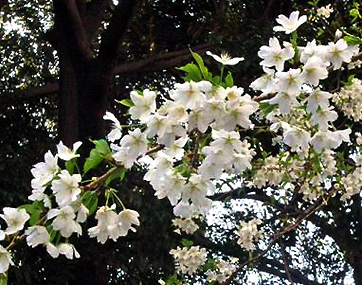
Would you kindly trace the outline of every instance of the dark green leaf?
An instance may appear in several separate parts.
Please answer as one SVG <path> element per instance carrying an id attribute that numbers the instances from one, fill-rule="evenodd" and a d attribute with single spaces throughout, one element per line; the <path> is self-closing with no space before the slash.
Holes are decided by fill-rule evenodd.
<path id="1" fill-rule="evenodd" d="M 68 172 L 72 175 L 74 172 L 74 171 L 76 164 L 76 159 L 72 159 L 70 160 L 65 162 L 65 165 Z"/>
<path id="2" fill-rule="evenodd" d="M 84 205 L 89 211 L 89 215 L 91 215 L 96 211 L 98 203 L 98 199 L 96 191 L 87 191 L 82 198 L 82 201 Z"/>
<path id="3" fill-rule="evenodd" d="M 184 247 L 188 247 L 189 248 L 190 247 L 194 244 L 193 241 L 186 239 L 182 239 L 182 244 Z"/>
<path id="4" fill-rule="evenodd" d="M 121 182 L 124 179 L 126 171 L 127 171 L 126 168 L 120 168 L 122 169 L 118 169 L 115 171 L 107 178 L 106 183 L 107 187 L 114 179 L 120 179 Z"/>
<path id="5" fill-rule="evenodd" d="M 266 102 L 263 102 L 259 103 L 259 108 L 261 111 L 263 116 L 265 117 L 276 108 L 276 105 L 272 105 Z"/>
<path id="6" fill-rule="evenodd" d="M 112 154 L 107 142 L 104 140 L 100 140 L 96 141 L 91 141 L 95 144 L 95 148 L 91 150 L 90 156 L 87 158 L 85 164 L 84 162 L 83 170 L 84 174 L 88 172 L 89 170 L 94 168 L 104 159 L 108 156 Z"/>

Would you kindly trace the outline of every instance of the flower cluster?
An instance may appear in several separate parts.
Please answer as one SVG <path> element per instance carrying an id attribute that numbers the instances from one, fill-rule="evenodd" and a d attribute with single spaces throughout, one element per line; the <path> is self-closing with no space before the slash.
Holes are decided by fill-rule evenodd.
<path id="1" fill-rule="evenodd" d="M 207 280 L 211 282 L 214 281 L 221 283 L 225 282 L 237 269 L 236 264 L 238 260 L 238 258 L 230 258 L 229 262 L 224 260 L 219 260 L 216 265 L 216 268 L 212 270 L 208 270 L 206 273 L 207 277 Z"/>
<path id="2" fill-rule="evenodd" d="M 237 242 L 240 246 L 248 251 L 254 250 L 255 248 L 255 244 L 262 235 L 262 234 L 258 229 L 257 227 L 260 222 L 257 218 L 255 218 L 248 222 L 246 222 L 242 221 L 239 228 L 237 233 L 239 237 L 237 241 Z"/>
<path id="3" fill-rule="evenodd" d="M 200 266 L 204 264 L 207 258 L 207 254 L 206 249 L 202 248 L 198 246 L 192 246 L 189 248 L 186 247 L 182 248 L 178 247 L 175 249 L 171 249 L 170 254 L 174 257 L 176 264 L 177 270 L 185 274 L 194 274 Z"/>
<path id="4" fill-rule="evenodd" d="M 129 230 L 136 231 L 131 224 L 140 225 L 138 212 L 131 210 L 126 209 L 122 211 L 118 214 L 114 211 L 116 207 L 114 204 L 110 207 L 104 206 L 100 207 L 96 214 L 95 218 L 98 220 L 97 226 L 93 227 L 88 230 L 90 237 L 97 237 L 97 241 L 103 244 L 106 242 L 108 238 L 112 239 L 115 241 L 121 236 L 126 236 Z"/>
<path id="5" fill-rule="evenodd" d="M 331 8 L 331 4 L 326 5 L 328 6 L 324 6 L 318 9 L 317 10 L 317 15 L 322 16 L 326 18 L 329 18 L 332 12 L 333 14 L 334 10 L 332 6 Z"/>
<path id="6" fill-rule="evenodd" d="M 358 79 L 354 79 L 351 85 L 348 85 L 342 88 L 340 92 L 336 94 L 333 100 L 340 109 L 344 112 L 346 116 L 357 122 L 362 120 L 362 81 Z"/>
<path id="7" fill-rule="evenodd" d="M 179 231 L 183 231 L 187 234 L 192 234 L 196 231 L 197 231 L 199 227 L 192 219 L 193 218 L 176 218 L 172 220 L 173 226 L 177 227 L 178 228 L 174 231 L 176 232 L 180 234 L 182 233 Z"/>
<path id="8" fill-rule="evenodd" d="M 12 235 L 16 235 L 24 229 L 26 222 L 30 220 L 30 225 L 24 232 L 27 244 L 32 248 L 42 244 L 51 256 L 55 258 L 61 254 L 70 259 L 76 258 L 80 256 L 74 246 L 67 241 L 74 233 L 78 236 L 82 235 L 82 224 L 87 220 L 89 213 L 89 208 L 85 206 L 87 196 L 81 185 L 82 179 L 81 175 L 73 172 L 78 156 L 77 151 L 82 142 L 76 142 L 71 150 L 61 142 L 57 146 L 57 154 L 53 155 L 49 150 L 44 157 L 44 162 L 37 163 L 31 170 L 33 177 L 31 182 L 32 192 L 29 197 L 34 203 L 17 209 L 8 207 L 3 207 L 3 212 L 0 216 L 7 223 L 7 227 L 4 231 L 0 231 L 0 240 L 6 239 Z M 106 215 L 102 215 L 108 207 L 103 205 L 97 212 L 98 225 L 88 230 L 90 237 L 96 237 L 102 244 L 109 237 L 115 240 L 119 237 L 127 235 L 129 229 L 135 231 L 131 224 L 139 225 L 138 215 L 136 211 L 125 209 L 118 214 L 114 214 L 116 218 L 111 219 Z M 6 272 L 11 262 L 11 255 L 4 247 L 0 246 L 0 273 Z M 67 169 L 61 169 L 59 159 L 68 165 Z M 38 218 L 35 222 L 30 219 L 30 214 Z M 54 243 L 54 236 L 58 237 Z M 69 164 L 74 166 L 69 168 Z M 116 207 L 111 206 L 112 210 Z"/>
<path id="9" fill-rule="evenodd" d="M 207 214 L 213 202 L 205 196 L 214 192 L 215 187 L 210 179 L 219 179 L 223 171 L 239 174 L 251 167 L 251 162 L 254 152 L 246 140 L 240 142 L 240 134 L 234 130 L 239 127 L 246 129 L 254 127 L 249 117 L 258 109 L 258 103 L 253 101 L 249 95 L 243 93 L 243 89 L 235 86 L 231 87 L 214 86 L 208 81 L 190 81 L 180 84 L 176 84 L 174 89 L 169 92 L 170 99 L 166 101 L 159 109 L 155 109 L 156 93 L 146 89 L 140 94 L 134 91 L 130 94 L 134 105 L 130 109 L 131 118 L 145 124 L 146 128 L 143 132 L 138 128 L 124 136 L 118 143 L 111 146 L 114 151 L 114 159 L 122 164 L 127 168 L 131 168 L 137 160 L 146 153 L 148 140 L 154 138 L 159 144 L 164 145 L 164 149 L 155 154 L 144 179 L 150 182 L 156 192 L 155 194 L 159 199 L 167 197 L 173 206 L 175 215 L 188 218 L 194 214 Z M 186 155 L 184 151 L 185 146 L 190 142 L 198 144 L 201 138 L 211 131 L 211 144 L 193 153 L 187 164 L 184 159 Z M 111 119 L 115 127 L 120 125 L 116 118 L 108 112 L 105 119 Z M 114 128 L 109 135 L 113 138 Z M 189 174 L 185 175 L 188 170 Z"/>

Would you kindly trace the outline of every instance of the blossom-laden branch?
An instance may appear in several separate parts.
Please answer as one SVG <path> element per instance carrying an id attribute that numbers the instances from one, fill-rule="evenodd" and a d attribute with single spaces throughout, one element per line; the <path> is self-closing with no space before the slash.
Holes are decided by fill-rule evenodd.
<path id="1" fill-rule="evenodd" d="M 335 195 L 338 189 L 334 187 L 330 192 L 319 198 L 315 203 L 310 206 L 305 210 L 290 224 L 286 226 L 279 231 L 273 234 L 271 240 L 268 244 L 267 247 L 258 254 L 242 263 L 237 270 L 233 272 L 233 273 L 225 283 L 222 284 L 226 285 L 231 283 L 232 279 L 236 277 L 239 271 L 245 266 L 249 264 L 257 261 L 270 251 L 274 244 L 276 244 L 283 235 L 295 229 L 304 221 L 313 214 L 318 211 L 324 206 L 328 204 L 329 199 Z"/>

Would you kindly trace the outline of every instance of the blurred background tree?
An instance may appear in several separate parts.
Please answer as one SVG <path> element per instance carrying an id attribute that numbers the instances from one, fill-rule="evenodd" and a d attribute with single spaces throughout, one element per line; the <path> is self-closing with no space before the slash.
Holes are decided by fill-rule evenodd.
<path id="1" fill-rule="evenodd" d="M 69 145 L 78 140 L 96 139 L 104 137 L 106 127 L 102 117 L 106 110 L 111 110 L 126 124 L 125 110 L 113 100 L 128 98 L 130 90 L 150 88 L 169 90 L 174 82 L 180 81 L 182 74 L 175 68 L 191 60 L 189 48 L 201 54 L 208 50 L 218 53 L 225 51 L 234 56 L 243 56 L 247 59 L 242 64 L 231 68 L 236 84 L 247 89 L 248 85 L 262 73 L 257 55 L 260 46 L 267 43 L 278 15 L 298 10 L 312 18 L 317 14 L 313 5 L 320 7 L 331 3 L 334 11 L 329 19 L 318 18 L 302 28 L 301 41 L 316 37 L 324 43 L 334 38 L 334 30 L 343 26 L 353 34 L 356 21 L 349 15 L 357 1 L 322 1 L 224 0 L 118 0 L 66 0 L 62 1 L 28 0 L 0 1 L 1 16 L 0 31 L 1 36 L 0 153 L 0 206 L 23 204 L 30 193 L 31 166 L 42 159 L 43 154 L 60 140 Z M 167 251 L 179 243 L 179 238 L 171 228 L 172 210 L 167 201 L 154 199 L 152 188 L 140 178 L 145 170 L 134 168 L 128 178 L 114 186 L 120 188 L 128 205 L 141 213 L 141 225 L 138 232 L 116 242 L 108 242 L 103 246 L 88 238 L 86 233 L 74 243 L 82 256 L 80 260 L 71 261 L 61 258 L 54 260 L 41 248 L 30 249 L 25 246 L 15 252 L 18 267 L 11 267 L 9 284 L 141 284 L 157 284 L 157 280 L 172 275 L 174 271 L 173 260 Z M 314 215 L 296 231 L 286 235 L 267 256 L 252 266 L 263 284 L 284 284 L 289 281 L 304 284 L 343 284 L 346 275 L 353 276 L 357 284 L 362 284 L 362 222 L 361 197 L 354 197 L 350 203 L 343 203 L 336 198 L 327 210 L 328 216 Z M 244 204 L 243 211 L 219 217 L 210 225 L 204 224 L 203 233 L 198 234 L 194 242 L 208 248 L 217 254 L 234 256 L 244 259 L 249 255 L 236 246 L 234 230 L 229 225 L 236 225 L 262 207 L 269 219 L 271 230 L 275 227 L 276 219 L 299 214 L 278 201 L 270 201 L 263 191 L 252 189 L 235 189 L 225 194 L 213 197 L 232 212 L 236 201 Z M 244 271 L 239 274 L 235 284 L 248 283 Z M 301 200 L 301 194 L 292 201 L 296 207 Z M 218 68 L 210 59 L 204 58 L 211 67 Z M 353 131 L 361 130 L 361 124 L 354 124 Z M 346 150 L 346 159 L 352 150 L 353 146 Z M 332 89 L 337 86 L 337 81 L 330 82 Z M 280 151 L 272 147 L 267 151 L 276 152 Z M 259 202 L 245 204 L 251 199 Z M 257 138 L 263 141 L 263 133 Z"/>

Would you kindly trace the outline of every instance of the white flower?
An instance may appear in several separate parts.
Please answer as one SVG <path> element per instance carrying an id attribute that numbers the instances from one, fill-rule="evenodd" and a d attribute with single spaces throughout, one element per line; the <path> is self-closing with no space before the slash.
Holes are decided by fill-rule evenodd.
<path id="1" fill-rule="evenodd" d="M 77 214 L 77 219 L 75 220 L 79 223 L 81 223 L 85 222 L 89 213 L 89 212 L 88 208 L 81 203 L 79 206 Z"/>
<path id="2" fill-rule="evenodd" d="M 253 81 L 250 85 L 251 88 L 255 90 L 259 90 L 263 92 L 263 94 L 271 93 L 275 91 L 275 85 L 276 81 L 274 75 L 275 75 L 275 71 L 272 69 L 265 67 L 263 67 L 265 74 Z"/>
<path id="3" fill-rule="evenodd" d="M 61 235 L 67 238 L 71 236 L 74 231 L 80 235 L 82 234 L 82 229 L 79 223 L 74 220 L 75 218 L 75 214 L 73 209 L 71 206 L 67 205 L 59 210 L 57 209 L 51 209 L 48 213 L 48 219 L 56 218 L 53 220 L 52 225 L 55 230 L 60 230 Z"/>
<path id="4" fill-rule="evenodd" d="M 281 26 L 276 26 L 272 29 L 277 32 L 279 31 L 284 32 L 287 34 L 289 34 L 296 30 L 302 24 L 307 21 L 307 17 L 308 16 L 304 15 L 299 18 L 299 11 L 295 11 L 290 14 L 289 18 L 288 18 L 284 15 L 279 15 L 277 19 L 276 20 L 280 25 Z"/>
<path id="5" fill-rule="evenodd" d="M 187 218 L 191 217 L 193 213 L 193 210 L 190 204 L 182 201 L 176 205 L 173 210 L 174 215 L 182 217 Z"/>
<path id="6" fill-rule="evenodd" d="M 119 225 L 119 220 L 118 216 L 114 211 L 116 205 L 112 205 L 112 207 L 103 206 L 99 208 L 97 212 L 95 217 L 98 221 L 97 226 L 88 229 L 88 233 L 91 238 L 97 237 L 97 241 L 103 244 L 110 238 L 116 241 L 120 234 Z"/>
<path id="7" fill-rule="evenodd" d="M 285 92 L 295 94 L 299 94 L 300 90 L 302 84 L 301 79 L 300 73 L 301 75 L 301 71 L 298 67 L 298 69 L 289 69 L 289 71 L 285 72 L 277 72 L 277 79 L 280 79 L 279 80 L 276 86 L 276 90 L 279 92 Z"/>
<path id="8" fill-rule="evenodd" d="M 67 243 L 63 243 L 59 245 L 58 248 L 59 253 L 64 255 L 69 259 L 73 259 L 73 257 L 78 258 L 80 257 L 80 255 L 76 249 L 75 249 L 74 245 Z"/>
<path id="9" fill-rule="evenodd" d="M 25 209 L 19 209 L 7 207 L 4 207 L 3 210 L 4 214 L 1 214 L 0 217 L 4 219 L 6 221 L 8 228 L 5 230 L 6 234 L 12 234 L 22 230 L 26 221 L 31 217 L 27 214 Z"/>
<path id="10" fill-rule="evenodd" d="M 329 105 L 329 98 L 333 97 L 332 96 L 332 94 L 316 89 L 307 99 L 307 110 L 312 113 L 316 113 L 315 112 L 319 106 L 322 108 L 327 108 Z"/>
<path id="11" fill-rule="evenodd" d="M 264 60 L 259 64 L 266 67 L 270 67 L 275 66 L 278 71 L 282 71 L 284 67 L 284 62 L 294 57 L 294 50 L 292 46 L 289 45 L 291 44 L 287 44 L 285 48 L 282 49 L 277 38 L 275 37 L 270 39 L 269 40 L 269 46 L 262 46 L 258 52 L 258 56 Z"/>
<path id="12" fill-rule="evenodd" d="M 324 18 L 329 18 L 331 13 L 335 10 L 331 7 L 331 4 L 326 5 L 328 6 L 324 6 L 318 9 L 317 10 L 317 15 L 322 16 L 326 17 Z"/>
<path id="13" fill-rule="evenodd" d="M 169 147 L 165 148 L 164 153 L 171 158 L 175 158 L 177 160 L 181 160 L 184 154 L 184 147 L 188 140 L 188 139 L 187 135 L 186 137 L 182 137 L 177 140 L 172 144 Z"/>
<path id="14" fill-rule="evenodd" d="M 298 93 L 281 92 L 268 101 L 272 105 L 278 105 L 280 113 L 283 115 L 286 115 L 290 113 L 293 106 L 300 106 L 300 104 L 297 98 Z"/>
<path id="15" fill-rule="evenodd" d="M 121 125 L 119 121 L 114 115 L 113 113 L 107 111 L 105 115 L 103 117 L 104 120 L 109 120 L 113 122 L 112 128 L 111 132 L 107 135 L 108 140 L 112 142 L 113 142 L 121 138 L 122 136 L 122 129 Z"/>
<path id="16" fill-rule="evenodd" d="M 0 274 L 5 273 L 6 273 L 8 269 L 10 264 L 12 264 L 10 253 L 3 247 L 0 244 Z"/>
<path id="17" fill-rule="evenodd" d="M 60 180 L 57 180 L 53 181 L 52 185 L 52 189 L 55 194 L 55 197 L 57 202 L 60 207 L 63 207 L 77 200 L 78 196 L 81 192 L 81 191 L 78 184 L 81 180 L 81 175 L 79 174 L 70 175 L 68 171 L 63 169 L 59 175 Z"/>
<path id="18" fill-rule="evenodd" d="M 119 224 L 121 228 L 121 236 L 123 236 L 127 235 L 129 230 L 131 230 L 136 233 L 136 229 L 132 227 L 133 224 L 139 226 L 140 224 L 138 217 L 139 217 L 139 213 L 136 211 L 128 209 L 124 209 L 126 210 L 121 211 L 118 216 L 119 216 Z"/>
<path id="19" fill-rule="evenodd" d="M 321 130 L 327 130 L 328 128 L 328 122 L 332 122 L 336 120 L 338 117 L 338 116 L 337 112 L 333 111 L 333 107 L 323 108 L 325 107 L 318 107 L 316 111 L 313 113 L 310 121 L 312 125 L 318 125 L 320 131 Z"/>
<path id="20" fill-rule="evenodd" d="M 305 63 L 309 60 L 308 59 L 314 56 L 318 57 L 324 61 L 327 55 L 328 50 L 328 46 L 321 45 L 317 45 L 316 41 L 315 39 L 310 42 L 307 43 L 306 47 L 299 47 L 299 49 L 301 52 L 301 56 L 300 58 L 301 62 Z"/>
<path id="21" fill-rule="evenodd" d="M 210 194 L 214 192 L 215 188 L 214 184 L 209 181 L 210 180 L 205 180 L 199 175 L 195 174 L 191 174 L 191 175 L 183 190 L 182 197 L 182 201 L 187 202 L 190 200 L 192 201 L 193 205 L 197 206 L 203 206 L 207 193 L 209 192 Z"/>
<path id="22" fill-rule="evenodd" d="M 348 45 L 343 39 L 339 39 L 336 43 L 330 42 L 328 46 L 327 53 L 327 58 L 333 65 L 333 69 L 335 70 L 340 68 L 343 62 L 345 62 L 349 63 L 351 60 L 353 55 L 357 52 L 358 52 L 358 46 L 348 46 Z"/>
<path id="23" fill-rule="evenodd" d="M 351 132 L 350 128 L 345 130 L 341 130 L 333 132 L 328 130 L 324 131 L 319 131 L 312 137 L 311 142 L 312 145 L 315 150 L 319 152 L 325 149 L 334 149 L 338 147 L 342 142 L 349 142 L 350 140 L 349 136 Z"/>
<path id="24" fill-rule="evenodd" d="M 49 242 L 46 245 L 46 249 L 49 254 L 50 255 L 54 258 L 57 258 L 59 255 L 59 249 L 53 244 Z"/>
<path id="25" fill-rule="evenodd" d="M 40 244 L 46 244 L 48 243 L 50 238 L 49 234 L 47 230 L 44 226 L 31 226 L 33 227 L 29 227 L 25 232 L 27 243 L 29 246 L 34 247 L 35 247 Z"/>
<path id="26" fill-rule="evenodd" d="M 191 274 L 195 273 L 198 268 L 203 264 L 205 263 L 207 258 L 207 254 L 206 249 L 202 248 L 198 246 L 193 246 L 189 248 L 185 247 L 181 249 L 180 247 L 177 247 L 177 249 L 173 249 L 169 252 L 174 258 L 177 266 L 177 270 L 180 271 L 185 274 Z"/>
<path id="27" fill-rule="evenodd" d="M 52 180 L 52 179 L 59 169 L 57 164 L 58 160 L 58 156 L 57 155 L 53 156 L 51 152 L 49 150 L 44 156 L 44 162 L 40 162 L 35 165 L 34 166 L 31 170 L 31 172 L 34 177 L 31 182 L 32 188 L 36 191 L 44 191 L 45 187 L 46 186 L 43 185 Z"/>
<path id="28" fill-rule="evenodd" d="M 79 154 L 76 154 L 76 152 L 81 145 L 83 143 L 79 141 L 74 143 L 73 145 L 73 149 L 71 150 L 66 146 L 64 145 L 62 141 L 61 140 L 57 146 L 58 153 L 58 157 L 66 161 L 67 161 L 80 156 Z"/>
<path id="29" fill-rule="evenodd" d="M 193 109 L 203 106 L 204 102 L 205 102 L 206 98 L 205 94 L 202 92 L 204 87 L 203 83 L 196 82 L 192 81 L 188 82 L 186 82 L 182 84 L 177 84 L 175 85 L 176 89 L 170 91 L 170 97 L 178 103 L 182 105 L 186 108 Z"/>
<path id="30" fill-rule="evenodd" d="M 257 225 L 261 223 L 260 222 L 257 218 L 254 218 L 254 219 L 248 222 L 241 222 L 240 226 L 237 233 L 239 236 L 237 243 L 242 247 L 249 251 L 255 249 L 255 245 L 254 243 L 261 237 L 261 233 L 262 232 L 258 231 Z"/>
<path id="31" fill-rule="evenodd" d="M 311 137 L 309 132 L 297 127 L 290 127 L 289 125 L 283 135 L 284 141 L 284 142 L 291 147 L 292 151 L 305 150 L 308 148 Z"/>
<path id="32" fill-rule="evenodd" d="M 218 130 L 212 130 L 212 137 L 214 140 L 211 144 L 210 146 L 212 147 L 214 151 L 218 151 L 218 150 L 222 151 L 226 154 L 228 154 L 232 155 L 233 151 L 241 152 L 242 148 L 242 142 L 240 141 L 240 137 L 239 133 L 234 131 L 230 132 L 228 132 L 224 130 L 216 131 Z"/>
<path id="33" fill-rule="evenodd" d="M 132 119 L 139 119 L 141 122 L 146 123 L 150 117 L 151 113 L 154 113 L 156 108 L 156 93 L 147 89 L 143 91 L 143 95 L 139 95 L 136 91 L 131 91 L 130 96 L 135 105 L 136 106 L 132 106 L 129 110 Z"/>
<path id="34" fill-rule="evenodd" d="M 117 153 L 114 154 L 114 160 L 123 162 L 126 168 L 131 168 L 133 164 L 139 156 L 143 156 L 147 151 L 147 142 L 146 135 L 138 128 L 133 131 L 130 131 L 129 134 L 123 137 L 120 143 L 120 146 Z"/>
<path id="35" fill-rule="evenodd" d="M 188 234 L 192 234 L 200 227 L 191 219 L 193 218 L 175 218 L 177 219 L 173 219 L 172 222 L 173 226 L 174 226 L 180 229 Z"/>
<path id="36" fill-rule="evenodd" d="M 319 80 L 324 79 L 328 77 L 328 73 L 327 68 L 328 64 L 322 61 L 323 60 L 316 56 L 312 56 L 314 57 L 309 58 L 303 68 L 303 72 L 301 73 L 300 78 L 303 82 L 308 83 L 314 86 L 316 86 L 319 84 Z"/>
<path id="37" fill-rule="evenodd" d="M 226 53 L 222 53 L 221 56 L 216 55 L 212 53 L 209 51 L 207 51 L 206 54 L 212 57 L 213 57 L 213 59 L 220 63 L 224 65 L 235 65 L 239 63 L 239 62 L 244 60 L 244 58 L 242 57 L 238 57 L 232 58 Z"/>

